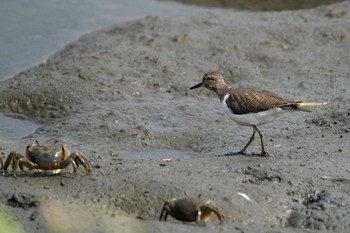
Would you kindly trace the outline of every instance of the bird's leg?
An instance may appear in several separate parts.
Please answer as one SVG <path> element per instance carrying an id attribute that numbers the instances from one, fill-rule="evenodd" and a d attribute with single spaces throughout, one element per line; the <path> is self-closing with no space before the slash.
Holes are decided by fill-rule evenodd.
<path id="1" fill-rule="evenodd" d="M 5 174 L 6 174 L 4 170 L 3 162 L 1 156 L 0 158 L 0 162 L 1 168 L 0 169 L 0 173 Z"/>
<path id="2" fill-rule="evenodd" d="M 260 156 L 265 157 L 269 156 L 269 153 L 265 151 L 264 147 L 263 136 L 261 132 L 260 132 L 256 126 L 257 125 L 253 125 L 254 131 L 254 132 L 257 131 L 259 135 L 261 143 L 261 152 Z"/>
<path id="3" fill-rule="evenodd" d="M 244 147 L 243 149 L 238 152 L 238 154 L 245 154 L 245 152 L 249 145 L 254 141 L 255 137 L 256 127 L 254 128 L 253 126 L 253 133 L 250 138 L 248 142 Z"/>

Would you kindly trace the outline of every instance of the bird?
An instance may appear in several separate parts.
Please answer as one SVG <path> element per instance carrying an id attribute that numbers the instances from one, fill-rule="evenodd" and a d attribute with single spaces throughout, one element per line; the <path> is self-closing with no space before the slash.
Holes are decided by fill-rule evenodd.
<path id="1" fill-rule="evenodd" d="M 279 116 L 285 113 L 297 111 L 304 112 L 309 112 L 311 111 L 303 107 L 327 105 L 327 102 L 305 102 L 298 100 L 287 100 L 269 91 L 261 89 L 239 87 L 235 89 L 226 84 L 223 75 L 217 72 L 208 72 L 203 75 L 201 82 L 189 88 L 191 90 L 202 87 L 204 87 L 216 93 L 224 107 L 225 111 L 233 120 L 236 124 L 243 126 L 249 126 L 253 128 L 253 132 L 245 146 L 238 152 L 232 154 L 245 154 L 248 147 L 254 141 L 256 132 L 257 132 L 260 138 L 261 148 L 261 153 L 258 155 L 264 157 L 269 156 L 269 153 L 265 149 L 264 144 L 263 135 L 258 128 L 258 126 L 272 122 Z"/>

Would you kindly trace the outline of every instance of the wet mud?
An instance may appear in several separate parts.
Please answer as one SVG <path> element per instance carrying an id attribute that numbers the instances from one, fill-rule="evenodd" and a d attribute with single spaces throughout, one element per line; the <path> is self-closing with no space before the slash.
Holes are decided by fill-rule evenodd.
<path id="1" fill-rule="evenodd" d="M 67 46 L 42 64 L 22 72 L 11 79 L 1 82 L 0 91 L 0 108 L 7 116 L 20 117 L 38 124 L 39 128 L 32 134 L 18 140 L 10 139 L 1 141 L 0 152 L 3 159 L 13 150 L 24 154 L 26 146 L 39 139 L 41 143 L 49 145 L 58 140 L 66 144 L 71 151 L 78 151 L 86 155 L 94 169 L 91 175 L 83 176 L 83 168 L 75 178 L 70 174 L 73 170 L 70 166 L 59 175 L 29 171 L 28 174 L 18 171 L 18 179 L 4 173 L 0 177 L 0 194 L 1 208 L 8 221 L 17 225 L 26 232 L 267 232 L 316 232 L 320 231 L 345 232 L 350 230 L 349 221 L 349 125 L 350 121 L 349 96 L 350 12 L 350 2 L 346 2 L 307 10 L 272 13 L 258 13 L 231 11 L 213 11 L 196 16 L 177 18 L 148 17 L 83 36 L 80 40 Z M 206 89 L 192 91 L 188 88 L 201 81 L 201 76 L 211 70 L 220 71 L 231 86 L 260 87 L 289 99 L 329 102 L 327 106 L 316 108 L 310 113 L 297 113 L 289 114 L 261 128 L 270 157 L 264 158 L 254 155 L 261 149 L 258 140 L 249 147 L 246 155 L 224 155 L 240 150 L 249 138 L 253 129 L 238 126 L 225 114 L 217 97 Z M 167 222 L 158 222 L 160 211 L 165 201 L 174 197 L 196 197 L 200 194 L 205 199 L 213 200 L 226 216 L 226 224 L 220 225 L 215 217 L 205 224 L 184 224 L 169 217 Z"/>

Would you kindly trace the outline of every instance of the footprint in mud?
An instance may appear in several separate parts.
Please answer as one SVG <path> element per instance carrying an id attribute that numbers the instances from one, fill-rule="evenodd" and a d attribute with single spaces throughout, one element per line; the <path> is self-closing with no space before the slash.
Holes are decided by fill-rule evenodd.
<path id="1" fill-rule="evenodd" d="M 244 169 L 243 172 L 245 175 L 249 175 L 251 176 L 248 180 L 249 183 L 260 184 L 264 181 L 277 182 L 282 182 L 283 178 L 284 180 L 282 173 L 278 171 L 273 171 L 275 170 L 265 168 L 260 166 L 248 166 L 247 169 Z"/>
<path id="2" fill-rule="evenodd" d="M 291 214 L 289 218 L 288 225 L 292 227 L 312 229 L 321 230 L 328 230 L 346 232 L 350 232 L 350 196 L 346 194 L 333 191 L 322 191 L 310 196 L 304 201 L 303 206 L 294 210 Z"/>
<path id="3" fill-rule="evenodd" d="M 340 127 L 345 129 L 346 130 L 350 122 L 350 109 L 347 110 L 343 112 L 335 112 L 328 114 L 316 117 L 316 118 L 309 120 L 305 120 L 306 123 L 319 126 L 324 126 L 331 127 L 337 125 Z"/>
<path id="4" fill-rule="evenodd" d="M 39 206 L 39 201 L 32 195 L 24 193 L 16 193 L 8 196 L 7 203 L 8 205 L 13 207 L 22 208 L 26 210 L 30 208 L 34 208 Z"/>

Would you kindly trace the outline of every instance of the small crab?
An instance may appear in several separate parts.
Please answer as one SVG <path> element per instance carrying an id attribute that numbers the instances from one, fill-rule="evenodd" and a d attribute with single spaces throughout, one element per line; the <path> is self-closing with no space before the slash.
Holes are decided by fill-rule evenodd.
<path id="1" fill-rule="evenodd" d="M 159 221 L 165 220 L 166 222 L 168 214 L 178 220 L 186 222 L 195 222 L 197 223 L 201 221 L 204 222 L 208 221 L 213 214 L 216 214 L 221 224 L 225 223 L 225 217 L 223 213 L 217 208 L 211 200 L 203 201 L 198 197 L 196 198 L 186 198 L 178 199 L 174 198 L 165 202 L 162 209 L 160 214 Z"/>
<path id="2" fill-rule="evenodd" d="M 57 142 L 57 141 L 51 146 L 46 146 L 40 145 L 38 141 L 27 146 L 26 149 L 25 156 L 15 151 L 10 152 L 3 166 L 3 170 L 8 174 L 7 170 L 12 160 L 12 175 L 17 179 L 16 171 L 18 167 L 24 172 L 23 168 L 26 167 L 30 170 L 34 169 L 45 170 L 52 170 L 53 174 L 57 174 L 63 169 L 64 169 L 71 164 L 74 170 L 73 172 L 75 176 L 80 164 L 82 165 L 86 171 L 84 175 L 88 175 L 92 171 L 92 167 L 89 161 L 85 157 L 82 153 L 76 152 L 72 153 L 67 149 L 65 145 Z"/>

